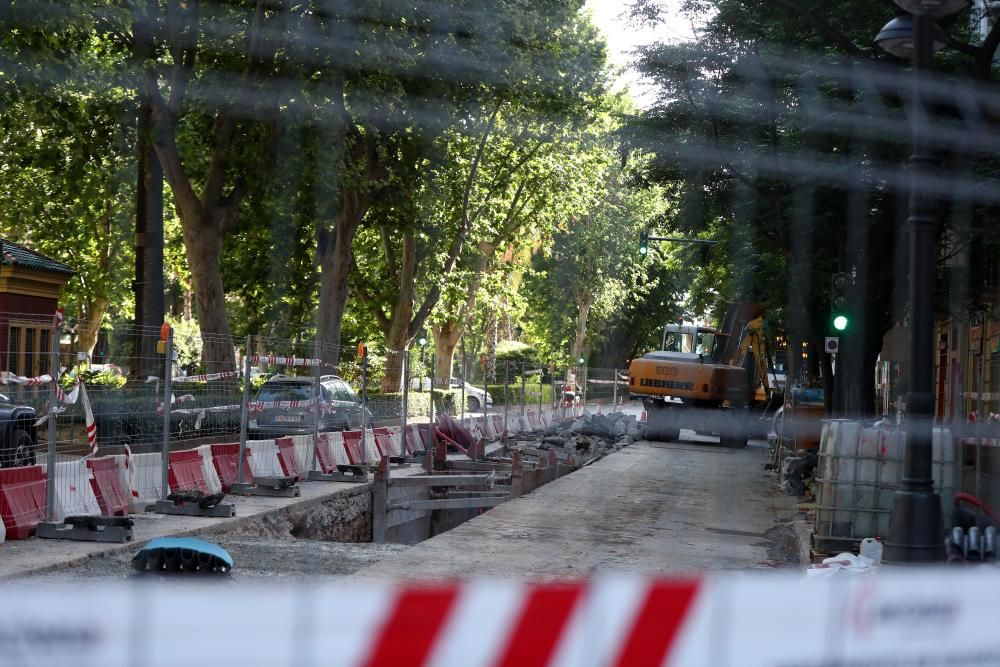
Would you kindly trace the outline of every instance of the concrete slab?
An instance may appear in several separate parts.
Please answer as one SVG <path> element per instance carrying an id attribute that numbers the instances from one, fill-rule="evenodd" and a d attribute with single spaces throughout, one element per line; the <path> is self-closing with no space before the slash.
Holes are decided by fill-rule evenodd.
<path id="1" fill-rule="evenodd" d="M 493 509 L 448 532 L 412 547 L 405 558 L 391 557 L 356 573 L 353 577 L 394 579 L 463 577 L 481 575 L 541 577 L 583 576 L 598 572 L 672 573 L 687 571 L 778 567 L 799 564 L 798 548 L 789 522 L 795 513 L 796 499 L 778 494 L 772 477 L 762 469 L 767 458 L 766 448 L 759 446 L 741 450 L 725 449 L 700 437 L 673 443 L 637 443 L 576 472 Z"/>

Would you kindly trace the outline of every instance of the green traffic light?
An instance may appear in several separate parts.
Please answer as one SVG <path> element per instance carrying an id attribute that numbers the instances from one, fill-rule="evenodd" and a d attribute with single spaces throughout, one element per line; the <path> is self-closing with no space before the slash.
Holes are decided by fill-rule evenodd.
<path id="1" fill-rule="evenodd" d="M 421 346 L 425 346 L 427 342 L 427 339 L 422 337 L 418 340 L 418 344 Z"/>
<path id="2" fill-rule="evenodd" d="M 833 319 L 833 324 L 834 328 L 838 331 L 843 331 L 847 329 L 849 322 L 848 318 L 843 315 L 838 315 Z"/>
<path id="3" fill-rule="evenodd" d="M 648 253 L 648 248 L 644 246 L 641 246 L 639 249 L 640 254 L 645 255 Z"/>

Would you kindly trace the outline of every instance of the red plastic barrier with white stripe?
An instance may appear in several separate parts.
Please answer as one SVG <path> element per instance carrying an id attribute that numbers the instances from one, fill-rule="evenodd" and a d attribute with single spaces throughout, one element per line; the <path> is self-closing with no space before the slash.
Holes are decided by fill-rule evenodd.
<path id="1" fill-rule="evenodd" d="M 199 583 L 171 582 L 171 586 L 118 582 L 67 586 L 5 585 L 4 602 L 17 611 L 17 623 L 8 629 L 8 644 L 18 647 L 19 664 L 180 665 L 262 664 L 275 665 L 316 664 L 367 667 L 504 667 L 508 666 L 609 667 L 754 667 L 850 665 L 995 665 L 999 650 L 994 636 L 996 598 L 1000 597 L 1000 573 L 995 568 L 886 571 L 875 576 L 803 581 L 801 574 L 721 573 L 697 579 L 646 579 L 635 577 L 601 577 L 588 581 L 556 583 L 478 580 L 467 583 L 397 586 L 384 582 L 335 581 L 303 586 L 228 586 L 224 591 Z M 212 609 L 212 623 L 190 623 L 190 609 Z M 31 642 L 32 631 L 43 628 L 51 635 L 75 641 Z"/>

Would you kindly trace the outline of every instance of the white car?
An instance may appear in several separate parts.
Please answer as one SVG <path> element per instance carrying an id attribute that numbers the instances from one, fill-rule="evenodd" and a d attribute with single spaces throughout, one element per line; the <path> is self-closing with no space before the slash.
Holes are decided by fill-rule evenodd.
<path id="1" fill-rule="evenodd" d="M 457 378 L 451 378 L 449 382 L 449 388 L 455 390 L 461 390 L 464 383 L 466 400 L 467 405 L 470 410 L 477 410 L 482 408 L 484 394 L 486 407 L 492 407 L 493 403 L 492 396 L 481 388 Z M 424 391 L 429 391 L 431 386 L 430 377 L 411 379 L 410 386 L 411 390 Z M 436 381 L 439 387 L 441 385 Z"/>

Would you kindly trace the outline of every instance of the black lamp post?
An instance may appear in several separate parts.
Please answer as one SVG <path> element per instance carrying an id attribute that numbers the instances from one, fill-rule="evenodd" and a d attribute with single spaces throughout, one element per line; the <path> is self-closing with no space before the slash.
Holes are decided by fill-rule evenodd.
<path id="1" fill-rule="evenodd" d="M 934 20 L 956 13 L 968 5 L 968 0 L 894 0 L 897 5 L 911 13 L 889 21 L 874 41 L 887 52 L 902 58 L 912 58 L 914 69 L 914 97 L 912 114 L 912 153 L 908 162 L 910 173 L 909 227 L 910 391 L 908 398 L 908 440 L 900 489 L 895 494 L 890 517 L 890 527 L 884 550 L 884 561 L 897 564 L 928 563 L 944 560 L 944 537 L 940 496 L 933 489 L 932 461 L 933 413 L 933 310 L 936 258 L 936 199 L 923 184 L 932 178 L 933 156 L 926 141 L 929 131 L 923 91 L 927 71 L 931 68 L 934 51 L 945 46 Z"/>

